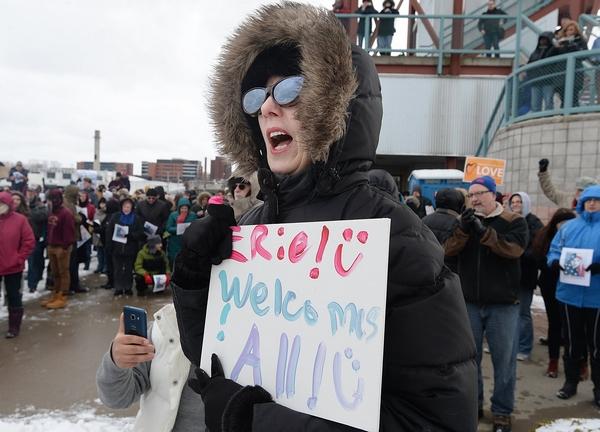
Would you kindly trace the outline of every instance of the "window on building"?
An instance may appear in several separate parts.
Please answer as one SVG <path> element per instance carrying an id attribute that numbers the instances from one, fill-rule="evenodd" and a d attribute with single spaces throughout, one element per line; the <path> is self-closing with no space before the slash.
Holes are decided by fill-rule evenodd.
<path id="1" fill-rule="evenodd" d="M 63 179 L 67 179 L 70 180 L 71 178 L 71 174 L 69 173 L 62 173 L 62 177 Z"/>
<path id="2" fill-rule="evenodd" d="M 55 179 L 56 175 L 56 173 L 54 172 L 47 172 L 46 177 L 50 179 Z"/>

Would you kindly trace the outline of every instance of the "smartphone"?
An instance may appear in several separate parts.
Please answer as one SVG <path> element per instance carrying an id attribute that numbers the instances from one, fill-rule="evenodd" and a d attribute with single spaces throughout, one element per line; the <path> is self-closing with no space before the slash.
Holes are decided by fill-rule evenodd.
<path id="1" fill-rule="evenodd" d="M 124 324 L 125 334 L 139 336 L 147 338 L 147 314 L 145 310 L 141 308 L 126 305 L 123 309 L 124 319 Z"/>

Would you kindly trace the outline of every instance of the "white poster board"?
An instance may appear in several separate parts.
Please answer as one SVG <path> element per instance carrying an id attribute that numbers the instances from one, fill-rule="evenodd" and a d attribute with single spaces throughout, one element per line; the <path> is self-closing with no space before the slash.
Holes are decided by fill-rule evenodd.
<path id="1" fill-rule="evenodd" d="M 186 229 L 188 228 L 191 223 L 192 222 L 187 222 L 189 223 L 178 223 L 176 229 L 176 234 L 179 235 L 183 235 Z"/>
<path id="2" fill-rule="evenodd" d="M 143 229 L 144 227 L 144 233 L 145 233 L 147 237 L 149 237 L 156 234 L 157 231 L 159 227 L 147 221 L 144 224 Z"/>
<path id="3" fill-rule="evenodd" d="M 118 242 L 125 244 L 127 243 L 127 239 L 126 236 L 128 235 L 129 231 L 129 226 L 123 225 L 115 224 L 112 240 Z"/>
<path id="4" fill-rule="evenodd" d="M 90 217 L 88 215 L 88 211 L 87 207 L 84 207 L 76 206 L 76 210 L 78 214 L 79 213 L 85 216 L 86 220 Z"/>
<path id="5" fill-rule="evenodd" d="M 592 263 L 594 250 L 592 249 L 587 249 L 567 248 L 562 248 L 559 262 L 564 271 L 561 270 L 559 278 L 560 282 L 589 287 L 591 282 L 591 272 L 584 270 Z"/>
<path id="6" fill-rule="evenodd" d="M 81 240 L 77 241 L 77 248 L 81 247 L 81 246 L 91 238 L 91 234 L 89 232 L 84 226 L 80 225 L 79 230 L 80 228 L 80 232 Z"/>
<path id="7" fill-rule="evenodd" d="M 166 285 L 166 279 L 167 279 L 165 274 L 160 274 L 158 275 L 153 275 L 153 279 L 154 283 L 153 292 L 154 293 L 165 291 Z"/>
<path id="8" fill-rule="evenodd" d="M 201 367 L 210 372 L 211 353 L 217 353 L 221 360 L 226 376 L 244 385 L 262 385 L 277 402 L 292 409 L 370 431 L 378 431 L 379 427 L 390 223 L 389 219 L 364 220 L 264 225 L 234 227 L 232 258 L 212 268 Z"/>

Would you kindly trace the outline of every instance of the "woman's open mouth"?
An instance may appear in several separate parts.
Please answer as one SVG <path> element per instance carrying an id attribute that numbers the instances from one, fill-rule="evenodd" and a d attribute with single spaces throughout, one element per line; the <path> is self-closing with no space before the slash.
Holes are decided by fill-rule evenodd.
<path id="1" fill-rule="evenodd" d="M 268 138 L 271 149 L 273 153 L 280 153 L 286 150 L 293 140 L 293 137 L 287 133 L 284 129 L 274 128 L 268 131 Z"/>

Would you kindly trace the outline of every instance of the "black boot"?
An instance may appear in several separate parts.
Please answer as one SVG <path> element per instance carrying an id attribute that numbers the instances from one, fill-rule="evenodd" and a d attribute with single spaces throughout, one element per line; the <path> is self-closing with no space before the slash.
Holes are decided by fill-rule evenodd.
<path id="1" fill-rule="evenodd" d="M 18 308 L 9 308 L 9 328 L 6 334 L 5 338 L 13 338 L 17 337 L 20 331 L 20 330 L 24 308 L 22 307 Z"/>
<path id="2" fill-rule="evenodd" d="M 577 388 L 580 378 L 580 360 L 576 359 L 568 358 L 565 355 L 564 360 L 564 365 L 566 380 L 562 388 L 556 394 L 558 398 L 563 399 L 569 399 L 577 393 Z"/>

